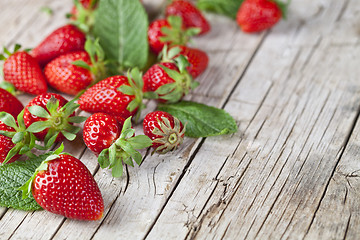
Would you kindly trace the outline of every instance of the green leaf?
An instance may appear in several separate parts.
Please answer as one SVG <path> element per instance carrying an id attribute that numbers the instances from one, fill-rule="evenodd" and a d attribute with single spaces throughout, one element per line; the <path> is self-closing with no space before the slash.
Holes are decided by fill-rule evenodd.
<path id="1" fill-rule="evenodd" d="M 32 106 L 28 108 L 29 112 L 34 115 L 42 118 L 50 118 L 50 114 L 43 108 L 39 106 L 35 105 L 36 106 Z"/>
<path id="2" fill-rule="evenodd" d="M 147 35 L 148 25 L 148 17 L 143 6 L 139 0 L 108 0 L 106 1 L 99 1 L 99 4 L 95 18 L 94 33 L 96 38 L 99 38 L 100 44 L 104 50 L 105 54 L 109 60 L 115 60 L 121 67 L 126 68 L 137 67 L 142 68 L 146 65 L 148 56 L 148 48 L 149 48 Z"/>
<path id="3" fill-rule="evenodd" d="M 26 132 L 18 132 L 13 136 L 12 141 L 15 145 L 16 144 L 20 142 L 24 139 L 25 133 Z"/>
<path id="4" fill-rule="evenodd" d="M 121 85 L 117 90 L 123 93 L 124 94 L 128 95 L 132 96 L 130 95 L 135 95 L 135 91 L 131 86 L 125 85 Z"/>
<path id="5" fill-rule="evenodd" d="M 79 116 L 75 116 L 73 117 L 69 117 L 68 120 L 69 122 L 74 123 L 80 123 L 84 122 L 87 118 L 88 117 Z"/>
<path id="6" fill-rule="evenodd" d="M 101 168 L 105 168 L 109 166 L 110 165 L 109 156 L 109 149 L 105 149 L 99 154 L 98 159 L 98 161 Z"/>
<path id="7" fill-rule="evenodd" d="M 74 60 L 71 64 L 76 66 L 82 68 L 86 69 L 90 71 L 91 69 L 89 65 L 89 63 L 88 65 L 85 61 L 79 60 L 75 61 Z"/>
<path id="8" fill-rule="evenodd" d="M 5 137 L 13 138 L 16 133 L 17 132 L 11 132 L 0 130 L 0 135 L 7 136 Z"/>
<path id="9" fill-rule="evenodd" d="M 238 129 L 235 120 L 226 112 L 224 110 L 202 104 L 188 101 L 183 101 L 178 103 L 172 104 L 160 104 L 158 107 L 159 110 L 167 112 L 176 117 L 184 124 L 187 123 L 185 135 L 189 137 L 195 137 L 193 138 L 203 137 L 214 136 L 218 135 L 236 133 Z"/>
<path id="10" fill-rule="evenodd" d="M 37 168 L 51 153 L 46 154 L 24 161 L 17 161 L 13 163 L 1 165 L 0 168 L 0 206 L 28 211 L 41 209 L 41 207 L 37 204 L 31 194 L 27 199 L 22 199 L 22 192 L 18 188 L 24 185 L 27 181 L 33 174 Z"/>
<path id="11" fill-rule="evenodd" d="M 37 133 L 42 131 L 46 129 L 47 128 L 51 127 L 51 123 L 47 121 L 37 121 L 39 122 L 35 122 L 30 125 L 27 129 L 27 131 L 33 133 Z"/>
<path id="12" fill-rule="evenodd" d="M 159 87 L 156 91 L 156 93 L 160 95 L 164 95 L 169 93 L 173 91 L 176 88 L 177 84 L 175 83 L 167 83 L 169 84 L 165 84 Z"/>
<path id="13" fill-rule="evenodd" d="M 144 135 L 140 135 L 127 139 L 127 143 L 128 141 L 132 146 L 135 149 L 141 149 L 149 147 L 152 145 L 152 141 L 148 136 Z"/>
<path id="14" fill-rule="evenodd" d="M 64 130 L 62 131 L 61 132 L 66 139 L 70 141 L 72 141 L 76 138 L 76 134 L 71 133 Z"/>
<path id="15" fill-rule="evenodd" d="M 0 121 L 4 123 L 6 125 L 15 129 L 17 128 L 17 125 L 13 116 L 8 113 L 4 112 L 0 112 Z"/>
<path id="16" fill-rule="evenodd" d="M 117 159 L 117 162 L 112 169 L 112 176 L 116 178 L 121 177 L 123 173 L 123 167 L 121 159 Z"/>
<path id="17" fill-rule="evenodd" d="M 197 6 L 199 9 L 219 14 L 224 15 L 233 19 L 236 19 L 237 12 L 240 6 L 244 0 L 198 0 L 197 2 Z"/>

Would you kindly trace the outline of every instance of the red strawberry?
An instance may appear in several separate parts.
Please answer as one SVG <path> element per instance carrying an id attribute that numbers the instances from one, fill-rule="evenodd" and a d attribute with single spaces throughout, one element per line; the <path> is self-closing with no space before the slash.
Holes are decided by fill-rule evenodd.
<path id="1" fill-rule="evenodd" d="M 149 27 L 148 32 L 148 36 L 149 44 L 151 49 L 155 54 L 159 54 L 161 52 L 165 45 L 171 46 L 176 45 L 186 45 L 190 38 L 190 37 L 195 35 L 199 33 L 198 29 L 190 28 L 186 30 L 183 26 L 182 19 L 177 16 L 170 16 L 166 19 L 159 19 L 152 22 Z"/>
<path id="2" fill-rule="evenodd" d="M 3 135 L 0 135 L 0 161 L 2 164 L 5 160 L 10 150 L 14 148 L 15 144 L 13 143 L 11 138 Z M 15 132 L 15 130 L 7 125 L 0 121 L 0 131 Z M 10 163 L 15 161 L 21 156 L 17 154 L 7 161 L 7 163 Z"/>
<path id="3" fill-rule="evenodd" d="M 143 123 L 143 128 L 145 135 L 149 137 L 153 142 L 152 146 L 155 152 L 162 154 L 166 153 L 175 149 L 183 142 L 184 135 L 185 133 L 185 129 L 183 125 L 179 120 L 168 113 L 161 111 L 157 111 L 149 113 L 145 116 Z"/>
<path id="4" fill-rule="evenodd" d="M 84 141 L 88 148 L 92 151 L 97 155 L 101 153 L 104 149 L 108 148 L 118 139 L 120 135 L 121 127 L 114 117 L 110 115 L 103 113 L 95 113 L 87 119 L 84 125 L 83 133 L 83 137 Z"/>
<path id="5" fill-rule="evenodd" d="M 75 61 L 81 60 L 90 65 L 91 63 L 89 56 L 86 51 L 75 51 L 60 56 L 56 58 L 46 65 L 44 72 L 49 84 L 54 88 L 59 91 L 71 95 L 75 95 L 92 83 L 94 79 L 93 75 L 89 69 L 84 68 L 71 64 Z"/>
<path id="6" fill-rule="evenodd" d="M 176 102 L 180 100 L 184 95 L 188 94 L 189 90 L 194 88 L 198 85 L 194 82 L 189 74 L 185 69 L 188 65 L 184 63 L 188 63 L 181 54 L 180 56 L 182 57 L 178 68 L 176 64 L 172 62 L 164 62 L 153 65 L 143 76 L 144 85 L 143 92 L 154 92 L 158 94 L 159 98 L 162 102 Z"/>
<path id="7" fill-rule="evenodd" d="M 54 31 L 40 43 L 37 47 L 32 50 L 32 55 L 38 62 L 40 66 L 44 66 L 53 59 L 61 55 L 72 51 L 83 50 L 84 48 L 84 44 L 86 39 L 85 34 L 76 27 L 72 25 L 66 25 L 59 28 Z"/>
<path id="8" fill-rule="evenodd" d="M 62 215 L 68 218 L 80 220 L 98 220 L 102 218 L 104 210 L 104 205 L 102 196 L 98 186 L 91 173 L 80 160 L 72 156 L 65 154 L 60 154 L 57 149 L 54 154 L 45 159 L 35 172 L 33 176 L 25 185 L 20 188 L 23 190 L 23 197 L 30 195 L 30 189 L 35 200 L 42 208 L 53 213 Z"/>
<path id="9" fill-rule="evenodd" d="M 10 114 L 15 118 L 17 117 L 19 113 L 23 110 L 24 106 L 23 105 L 17 98 L 7 91 L 1 88 L 0 89 L 0 112 L 4 111 Z"/>
<path id="10" fill-rule="evenodd" d="M 257 32 L 268 29 L 275 25 L 282 17 L 282 11 L 280 5 L 276 1 L 270 0 L 245 0 L 240 7 L 238 11 L 236 19 L 238 24 L 244 32 L 252 33 L 253 32 Z"/>
<path id="11" fill-rule="evenodd" d="M 133 159 L 139 166 L 142 161 L 142 155 L 135 149 L 140 149 L 148 147 L 152 145 L 151 139 L 144 135 L 135 136 L 135 131 L 131 126 L 131 117 L 127 118 L 122 126 L 118 125 L 116 119 L 110 115 L 102 113 L 96 113 L 88 118 L 84 126 L 83 137 L 86 144 L 98 157 L 98 161 L 101 167 L 104 168 L 108 167 L 112 169 L 112 175 L 115 177 L 120 177 L 123 172 L 123 163 L 134 166 Z"/>
<path id="12" fill-rule="evenodd" d="M 185 56 L 190 64 L 191 65 L 186 68 L 189 73 L 193 78 L 197 78 L 199 75 L 205 71 L 208 65 L 209 59 L 207 54 L 203 51 L 199 49 L 192 48 L 184 46 L 177 46 L 181 49 L 180 54 Z"/>
<path id="13" fill-rule="evenodd" d="M 4 55 L 0 56 L 2 60 L 5 60 L 3 68 L 4 80 L 13 84 L 15 88 L 21 91 L 35 95 L 44 93 L 47 91 L 47 87 L 45 79 L 39 66 L 36 60 L 25 51 L 16 51 L 20 47 L 16 45 L 15 49 L 15 53 L 11 54 L 10 52 L 5 49 L 5 52 L 10 56 L 6 59 Z"/>
<path id="14" fill-rule="evenodd" d="M 133 116 L 143 108 L 142 100 L 143 96 L 142 89 L 142 84 L 143 86 L 141 75 L 138 69 L 133 69 L 131 73 L 132 78 L 123 76 L 113 76 L 105 79 L 99 82 L 87 90 L 80 98 L 78 102 L 80 105 L 80 109 L 92 113 L 102 112 L 107 113 L 113 116 L 121 123 L 125 121 L 128 117 Z"/>
<path id="15" fill-rule="evenodd" d="M 199 28 L 201 29 L 200 34 L 204 34 L 210 31 L 210 25 L 203 15 L 202 15 L 201 11 L 188 1 L 182 0 L 174 0 L 172 3 L 167 6 L 165 12 L 166 16 L 176 15 L 177 16 L 181 17 L 183 20 L 184 25 L 188 28 L 193 27 Z"/>
<path id="16" fill-rule="evenodd" d="M 37 139 L 45 141 L 45 147 L 50 147 L 55 142 L 61 141 L 64 137 L 71 141 L 75 139 L 76 134 L 81 128 L 73 126 L 73 123 L 78 123 L 84 121 L 85 117 L 74 117 L 74 111 L 80 106 L 73 101 L 69 102 L 60 95 L 53 93 L 47 93 L 38 96 L 31 100 L 25 108 L 24 115 L 24 121 L 28 131 L 34 133 Z"/>

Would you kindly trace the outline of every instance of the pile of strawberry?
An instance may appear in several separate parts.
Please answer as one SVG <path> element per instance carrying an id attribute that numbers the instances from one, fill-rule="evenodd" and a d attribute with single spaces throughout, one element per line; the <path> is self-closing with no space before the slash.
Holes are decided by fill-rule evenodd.
<path id="1" fill-rule="evenodd" d="M 133 161 L 140 165 L 143 157 L 138 150 L 152 146 L 155 152 L 163 154 L 176 149 L 183 141 L 185 134 L 185 124 L 168 113 L 161 111 L 157 111 L 147 114 L 143 121 L 144 135 L 136 135 L 131 123 L 139 119 L 140 111 L 146 107 L 142 99 L 155 99 L 162 103 L 174 103 L 179 101 L 199 84 L 193 80 L 207 69 L 209 59 L 206 53 L 198 49 L 188 47 L 187 44 L 192 36 L 204 34 L 210 30 L 210 25 L 199 10 L 191 2 L 180 0 L 172 1 L 166 8 L 166 18 L 156 20 L 149 25 L 148 38 L 151 50 L 161 60 L 148 68 L 144 75 L 136 68 L 130 69 L 123 75 L 111 74 L 103 51 L 98 40 L 91 37 L 92 15 L 99 4 L 94 0 L 75 1 L 70 17 L 72 23 L 56 29 L 37 46 L 29 52 L 21 50 L 18 44 L 11 53 L 7 48 L 1 58 L 4 62 L 3 73 L 7 88 L 10 82 L 15 90 L 37 96 L 24 107 L 18 99 L 9 92 L 0 88 L 0 161 L 2 165 L 16 161 L 22 155 L 27 155 L 29 159 L 36 158 L 31 149 L 47 150 L 64 140 L 73 141 L 81 129 L 78 125 L 83 122 L 83 139 L 88 148 L 95 153 L 102 168 L 111 168 L 113 177 L 121 177 L 124 163 L 134 167 Z M 63 151 L 63 144 L 59 149 L 53 152 L 38 166 L 33 175 L 20 189 L 24 198 L 32 196 L 43 209 L 71 218 L 83 220 L 96 220 L 102 217 L 104 209 L 103 200 L 98 186 L 90 172 L 80 160 Z M 91 113 L 88 118 L 77 115 L 77 109 Z M 72 95 L 73 99 L 69 101 L 59 94 L 51 91 Z"/>

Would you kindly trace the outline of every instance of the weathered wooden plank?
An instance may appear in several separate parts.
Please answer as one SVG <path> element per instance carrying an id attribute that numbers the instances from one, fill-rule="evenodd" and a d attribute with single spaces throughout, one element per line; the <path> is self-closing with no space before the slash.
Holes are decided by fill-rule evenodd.
<path id="1" fill-rule="evenodd" d="M 323 4 L 321 18 L 315 13 L 313 21 L 318 24 L 303 24 L 296 19 L 281 24 L 271 32 L 264 42 L 226 107 L 240 122 L 237 144 L 226 139 L 206 139 L 148 236 L 149 239 L 179 239 L 196 237 L 202 239 L 232 239 L 236 237 L 258 239 L 300 238 L 304 236 L 325 190 L 325 186 L 335 167 L 357 114 L 360 87 L 356 80 L 359 71 L 354 60 L 359 50 L 358 44 L 345 46 L 334 45 L 332 35 L 342 23 L 330 28 L 331 22 L 337 20 L 344 3 L 312 1 L 313 6 Z M 301 8 L 296 8 L 296 3 L 291 7 L 291 12 L 301 19 Z M 215 157 L 212 149 L 217 148 L 222 150 Z M 348 33 L 353 36 L 353 32 Z"/>
<path id="2" fill-rule="evenodd" d="M 188 162 L 193 156 L 201 140 L 186 139 L 182 147 L 174 153 L 161 156 L 156 155 L 152 156 L 147 156 L 140 168 L 129 169 L 129 175 L 128 184 L 125 189 L 121 189 L 123 185 L 119 186 L 112 190 L 111 195 L 107 197 L 115 200 L 113 206 L 108 212 L 101 225 L 96 228 L 86 228 L 80 229 L 78 223 L 69 221 L 69 226 L 65 225 L 55 234 L 55 239 L 63 239 L 75 234 L 75 236 L 86 236 L 85 238 L 93 235 L 94 239 L 113 238 L 125 238 L 140 239 L 144 237 L 161 211 L 172 191 L 183 173 L 183 169 L 187 166 Z M 216 35 L 221 37 L 217 37 L 212 33 L 207 37 L 197 39 L 195 43 L 210 54 L 210 66 L 208 71 L 198 79 L 202 84 L 190 98 L 196 98 L 201 94 L 201 99 L 208 104 L 219 106 L 224 102 L 235 84 L 262 38 L 262 35 L 249 37 L 241 34 L 232 22 L 225 18 L 216 18 L 212 21 L 214 32 L 221 31 L 225 35 Z M 240 56 L 237 52 L 229 53 L 232 47 L 244 50 Z M 228 37 L 232 40 L 231 44 L 222 44 L 223 37 Z M 221 76 L 223 85 L 219 86 L 217 81 L 212 78 L 215 76 Z M 220 29 L 225 25 L 231 26 L 229 31 L 224 31 Z M 219 46 L 219 50 L 213 50 L 213 44 Z M 100 182 L 110 180 L 98 178 Z M 207 43 L 206 38 L 212 43 Z M 204 96 L 208 96 L 205 101 Z M 120 192 L 119 196 L 115 195 Z M 103 198 L 107 198 L 105 194 Z M 117 226 L 115 230 L 113 226 Z M 223 64 L 225 61 L 227 65 Z"/>

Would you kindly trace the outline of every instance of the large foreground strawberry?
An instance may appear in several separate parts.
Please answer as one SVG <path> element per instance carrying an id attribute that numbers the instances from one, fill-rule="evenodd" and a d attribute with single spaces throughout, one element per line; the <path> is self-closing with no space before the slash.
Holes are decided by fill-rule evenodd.
<path id="1" fill-rule="evenodd" d="M 4 55 L 0 55 L 0 60 L 5 60 L 4 64 L 3 69 L 4 80 L 14 85 L 16 89 L 27 93 L 36 95 L 44 93 L 47 91 L 47 85 L 45 79 L 39 66 L 36 60 L 25 51 L 18 51 L 20 47 L 19 45 L 15 45 L 14 53 L 10 53 L 6 48 L 4 53 L 8 55 L 7 57 Z"/>
<path id="2" fill-rule="evenodd" d="M 75 26 L 70 24 L 61 27 L 57 29 L 48 35 L 37 47 L 33 49 L 31 53 L 33 57 L 37 60 L 40 66 L 44 66 L 53 59 L 63 54 L 73 51 L 80 50 L 84 50 L 84 44 L 86 39 L 85 34 L 81 31 Z"/>
<path id="3" fill-rule="evenodd" d="M 103 216 L 104 208 L 103 199 L 99 188 L 92 175 L 83 163 L 79 159 L 67 154 L 62 154 L 63 146 L 43 161 L 34 174 L 25 185 L 20 188 L 23 190 L 23 197 L 27 196 L 31 193 L 38 204 L 44 209 L 53 213 L 62 215 L 68 218 L 80 220 L 99 220 Z"/>

